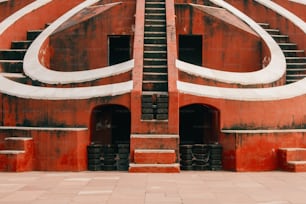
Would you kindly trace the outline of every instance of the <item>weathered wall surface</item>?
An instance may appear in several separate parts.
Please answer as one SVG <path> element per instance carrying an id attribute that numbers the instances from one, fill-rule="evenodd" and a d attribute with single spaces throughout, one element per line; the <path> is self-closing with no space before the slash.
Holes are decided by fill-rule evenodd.
<path id="1" fill-rule="evenodd" d="M 62 71 L 76 71 L 89 69 L 93 69 L 101 67 L 108 66 L 108 35 L 131 35 L 131 46 L 133 43 L 134 25 L 135 21 L 134 17 L 135 11 L 135 1 L 124 1 L 116 6 L 108 5 L 103 6 L 104 10 L 103 12 L 95 17 L 67 28 L 62 28 L 62 30 L 54 34 L 50 37 L 51 61 L 50 65 L 51 69 Z M 131 57 L 133 51 L 131 49 Z M 86 18 L 86 12 L 84 16 Z M 71 19 L 72 23 L 73 19 Z"/>

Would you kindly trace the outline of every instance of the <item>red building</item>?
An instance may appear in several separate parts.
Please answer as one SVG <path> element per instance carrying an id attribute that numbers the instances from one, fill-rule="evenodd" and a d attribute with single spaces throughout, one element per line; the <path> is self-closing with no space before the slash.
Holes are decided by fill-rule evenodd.
<path id="1" fill-rule="evenodd" d="M 306 59 L 304 51 L 306 47 L 305 1 L 275 0 L 271 1 L 261 0 L 124 0 L 120 1 L 78 0 L 63 1 L 59 0 L 0 0 L 0 106 L 0 171 L 79 171 L 88 170 L 90 161 L 95 165 L 103 165 L 99 163 L 101 151 L 108 151 L 115 160 L 107 163 L 104 155 L 104 166 L 114 166 L 120 159 L 120 153 L 128 153 L 129 172 L 177 172 L 184 169 L 206 170 L 202 161 L 207 159 L 201 151 L 207 148 L 211 167 L 212 147 L 222 147 L 222 160 L 215 163 L 220 169 L 238 171 L 266 171 L 273 170 L 306 171 Z M 128 152 L 116 150 L 122 146 L 130 148 Z M 98 148 L 94 150 L 87 150 L 89 144 Z M 100 155 L 91 157 L 96 150 Z M 185 153 L 190 155 L 183 158 Z"/>

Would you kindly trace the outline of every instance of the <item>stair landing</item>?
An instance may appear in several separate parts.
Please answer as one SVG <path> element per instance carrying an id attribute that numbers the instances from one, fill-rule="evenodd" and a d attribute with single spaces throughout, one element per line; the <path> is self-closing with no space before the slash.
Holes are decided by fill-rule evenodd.
<path id="1" fill-rule="evenodd" d="M 286 171 L 295 172 L 306 172 L 306 148 L 280 148 L 278 151 L 279 168 L 282 170 Z"/>

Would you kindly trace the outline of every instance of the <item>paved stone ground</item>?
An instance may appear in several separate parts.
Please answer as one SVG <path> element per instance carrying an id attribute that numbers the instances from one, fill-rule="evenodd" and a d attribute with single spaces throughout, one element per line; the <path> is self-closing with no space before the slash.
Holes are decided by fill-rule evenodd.
<path id="1" fill-rule="evenodd" d="M 0 204 L 70 204 L 74 203 L 79 204 L 150 204 L 306 204 L 306 173 L 269 172 L 253 173 L 241 173 L 220 171 L 216 172 L 206 171 L 202 172 L 196 171 L 190 171 L 177 174 L 152 174 L 117 172 L 36 172 L 14 173 L 0 173 Z"/>

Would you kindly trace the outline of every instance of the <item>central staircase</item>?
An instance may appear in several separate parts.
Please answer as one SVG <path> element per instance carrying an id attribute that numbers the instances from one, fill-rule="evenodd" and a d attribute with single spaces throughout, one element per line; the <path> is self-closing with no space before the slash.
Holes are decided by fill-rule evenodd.
<path id="1" fill-rule="evenodd" d="M 167 50 L 166 27 L 166 15 L 165 0 L 145 0 L 145 17 L 144 40 L 144 58 L 142 90 L 142 120 L 168 120 L 168 81 L 167 58 Z"/>

